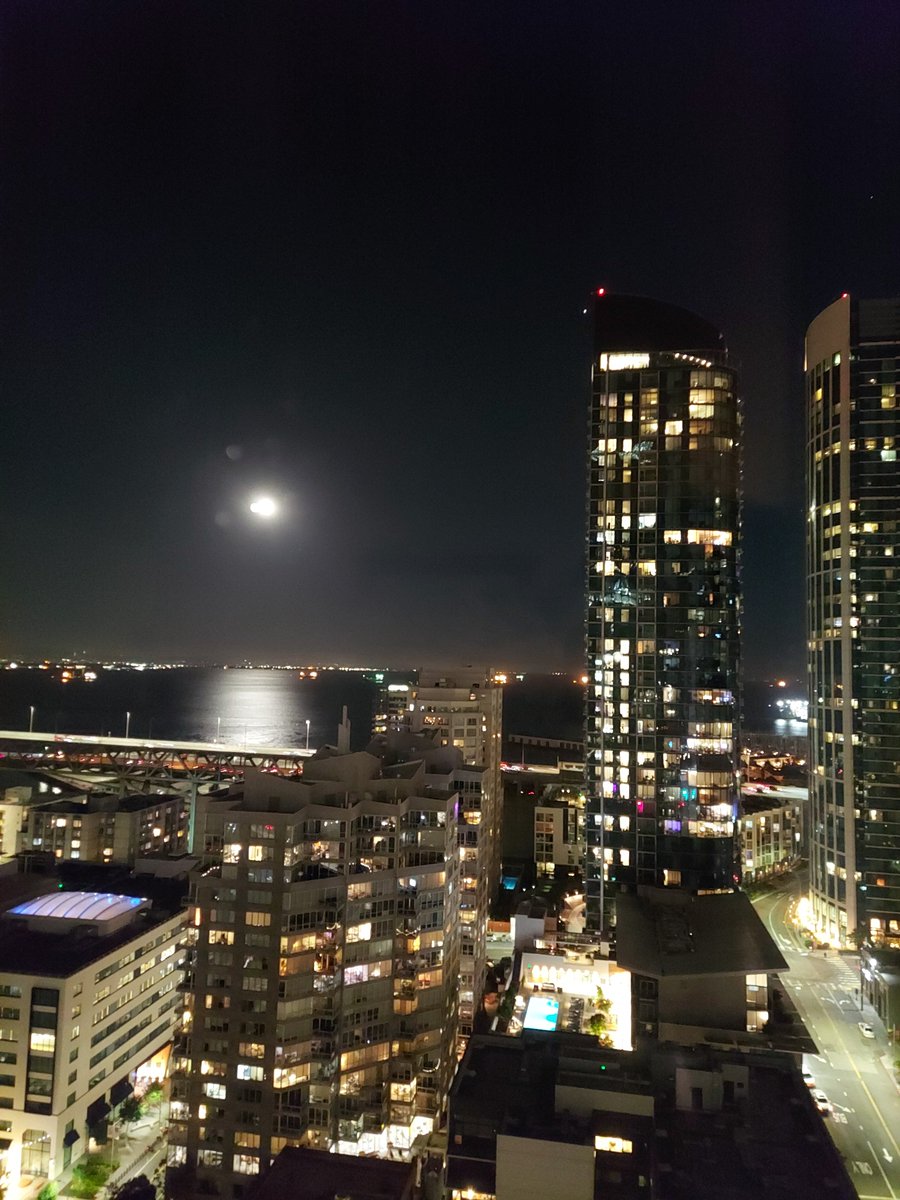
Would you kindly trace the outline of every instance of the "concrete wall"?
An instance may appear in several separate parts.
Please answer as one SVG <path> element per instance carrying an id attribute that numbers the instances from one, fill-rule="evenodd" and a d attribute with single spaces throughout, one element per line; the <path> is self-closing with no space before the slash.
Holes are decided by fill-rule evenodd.
<path id="1" fill-rule="evenodd" d="M 660 1023 L 699 1025 L 720 1029 L 746 1030 L 747 1021 L 746 982 L 744 975 L 663 978 L 659 980 L 658 1015 Z"/>
<path id="2" fill-rule="evenodd" d="M 595 1089 L 584 1087 L 557 1085 L 555 1091 L 555 1112 L 567 1111 L 578 1116 L 588 1115 L 594 1111 L 618 1112 L 652 1117 L 654 1112 L 654 1099 L 652 1095 L 617 1091 L 613 1088 Z"/>
<path id="3" fill-rule="evenodd" d="M 500 1134 L 497 1139 L 496 1176 L 496 1200 L 576 1200 L 594 1200 L 594 1166 L 595 1154 L 592 1146 L 575 1145 L 529 1138 L 512 1137 Z"/>
<path id="4" fill-rule="evenodd" d="M 736 1100 L 749 1095 L 749 1068 L 741 1064 L 723 1063 L 720 1070 L 706 1070 L 676 1067 L 676 1105 L 678 1109 L 689 1110 L 694 1109 L 693 1096 L 693 1089 L 700 1088 L 702 1093 L 702 1112 L 716 1112 L 721 1110 L 724 1102 L 724 1086 L 726 1081 L 734 1083 L 734 1096 Z"/>

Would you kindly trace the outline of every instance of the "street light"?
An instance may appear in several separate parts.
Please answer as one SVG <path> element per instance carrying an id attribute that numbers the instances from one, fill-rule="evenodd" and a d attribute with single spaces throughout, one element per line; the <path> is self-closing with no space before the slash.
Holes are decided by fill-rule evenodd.
<path id="1" fill-rule="evenodd" d="M 30 704 L 29 709 L 29 733 L 33 733 L 33 726 L 35 711 L 35 706 Z"/>
<path id="2" fill-rule="evenodd" d="M 126 710 L 126 716 L 125 739 L 127 740 L 130 734 L 130 730 L 131 712 Z"/>
<path id="3" fill-rule="evenodd" d="M 309 748 L 310 728 L 310 718 L 305 719 L 306 731 L 306 743 L 305 747 L 307 751 Z"/>
<path id="4" fill-rule="evenodd" d="M 221 720 L 221 716 L 217 716 L 216 744 L 220 739 Z"/>

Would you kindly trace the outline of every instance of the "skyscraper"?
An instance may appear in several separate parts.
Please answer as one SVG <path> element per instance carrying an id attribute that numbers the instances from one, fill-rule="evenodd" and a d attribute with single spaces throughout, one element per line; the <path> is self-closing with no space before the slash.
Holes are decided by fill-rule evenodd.
<path id="1" fill-rule="evenodd" d="M 898 509 L 900 494 L 898 405 L 900 401 L 900 300 L 853 300 L 846 294 L 819 314 L 809 327 L 806 338 L 808 646 L 809 684 L 810 889 L 814 919 L 821 932 L 835 942 L 866 936 L 877 944 L 900 944 L 900 661 Z"/>
<path id="2" fill-rule="evenodd" d="M 502 807 L 500 773 L 503 689 L 490 676 L 467 670 L 454 671 L 451 675 L 421 671 L 418 683 L 410 688 L 409 727 L 413 732 L 430 732 L 436 737 L 435 746 L 457 749 L 469 771 L 467 780 L 456 783 L 462 792 L 459 837 L 460 872 L 459 886 L 460 954 L 459 1031 L 463 1037 L 472 1032 L 474 1016 L 482 998 L 487 964 L 487 925 L 490 904 L 499 887 Z"/>
<path id="3" fill-rule="evenodd" d="M 696 891 L 732 888 L 736 878 L 735 844 L 740 601 L 739 597 L 740 469 L 741 409 L 737 384 L 720 332 L 693 313 L 649 298 L 609 295 L 602 288 L 593 296 L 594 353 L 589 431 L 586 629 L 587 675 L 585 738 L 588 798 L 586 876 L 588 918 L 595 928 L 610 924 L 612 898 L 619 887 L 643 883 L 682 887 Z"/>
<path id="4" fill-rule="evenodd" d="M 384 765 L 373 754 L 323 751 L 305 762 L 301 780 L 252 771 L 226 795 L 203 796 L 198 849 L 205 863 L 192 895 L 192 963 L 186 986 L 184 1027 L 173 1058 L 169 1163 L 205 1190 L 232 1197 L 287 1144 L 345 1153 L 407 1156 L 417 1136 L 428 1134 L 439 1121 L 457 1060 L 457 1030 L 472 1017 L 461 953 L 488 918 L 474 903 L 478 876 L 486 870 L 479 856 L 482 790 L 485 768 L 461 764 L 458 750 L 437 747 L 417 759 Z"/>

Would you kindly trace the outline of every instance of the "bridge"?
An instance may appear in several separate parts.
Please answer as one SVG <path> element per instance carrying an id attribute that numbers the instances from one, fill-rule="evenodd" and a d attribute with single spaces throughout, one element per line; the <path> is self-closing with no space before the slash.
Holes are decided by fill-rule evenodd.
<path id="1" fill-rule="evenodd" d="M 167 740 L 0 730 L 0 767 L 58 773 L 73 783 L 122 791 L 144 791 L 180 780 L 191 781 L 218 779 L 225 781 L 240 775 L 249 767 L 284 775 L 301 775 L 304 761 L 315 753 L 314 749 L 291 747 L 249 746 L 245 744 L 218 742 L 179 742 Z"/>

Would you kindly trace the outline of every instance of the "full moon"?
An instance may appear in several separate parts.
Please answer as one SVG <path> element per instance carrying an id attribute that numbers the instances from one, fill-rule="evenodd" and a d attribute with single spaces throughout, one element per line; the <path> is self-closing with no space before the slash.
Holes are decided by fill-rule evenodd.
<path id="1" fill-rule="evenodd" d="M 278 508 L 276 501 L 271 497 L 265 496 L 254 499 L 250 504 L 250 509 L 251 513 L 264 518 L 270 518 L 276 515 Z"/>

